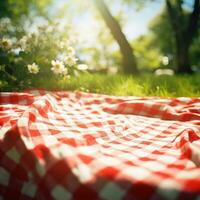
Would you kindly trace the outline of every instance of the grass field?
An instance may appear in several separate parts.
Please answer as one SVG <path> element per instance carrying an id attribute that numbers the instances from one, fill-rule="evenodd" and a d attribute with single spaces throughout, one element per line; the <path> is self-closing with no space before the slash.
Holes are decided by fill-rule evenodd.
<path id="1" fill-rule="evenodd" d="M 171 97 L 182 96 L 195 97 L 200 96 L 200 74 L 191 75 L 171 76 L 164 76 L 144 75 L 136 77 L 133 76 L 115 75 L 85 74 L 78 77 L 72 77 L 70 80 L 66 79 L 57 79 L 45 80 L 45 78 L 39 80 L 35 83 L 35 87 L 50 89 L 63 90 L 68 90 L 72 91 L 77 90 L 88 92 L 101 93 L 105 94 L 118 95 L 144 96 L 152 96 Z"/>

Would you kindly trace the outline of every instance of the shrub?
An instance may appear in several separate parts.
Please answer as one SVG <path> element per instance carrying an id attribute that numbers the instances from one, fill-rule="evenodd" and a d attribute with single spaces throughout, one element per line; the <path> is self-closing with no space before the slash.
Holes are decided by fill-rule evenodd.
<path id="1" fill-rule="evenodd" d="M 17 28 L 13 26 L 9 20 L 5 23 L 5 21 L 1 20 L 0 25 L 0 32 L 3 33 L 0 37 L 0 87 L 6 90 L 20 90 L 24 88 L 34 87 L 39 79 L 43 78 L 43 77 L 51 79 L 57 79 L 61 77 L 70 78 L 70 76 L 76 76 L 78 73 L 78 71 L 86 70 L 87 66 L 79 63 L 75 50 L 72 46 L 72 42 L 67 38 L 70 38 L 65 36 L 57 29 L 59 28 L 58 24 L 48 24 L 41 26 L 37 27 L 33 33 L 29 33 L 17 34 Z"/>

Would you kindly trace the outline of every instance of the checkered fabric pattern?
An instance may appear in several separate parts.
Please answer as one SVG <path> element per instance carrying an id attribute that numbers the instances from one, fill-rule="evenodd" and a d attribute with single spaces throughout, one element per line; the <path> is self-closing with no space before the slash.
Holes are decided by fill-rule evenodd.
<path id="1" fill-rule="evenodd" d="M 22 93 L 0 93 L 0 199 L 18 200 L 16 199 L 29 200 L 34 199 L 49 200 L 53 199 L 58 200 L 78 199 L 95 200 L 142 200 L 150 199 L 154 200 L 161 199 L 179 200 L 188 199 L 200 199 L 200 98 L 177 98 L 165 99 L 153 97 L 148 98 L 111 96 L 78 92 L 72 92 L 33 90 Z"/>

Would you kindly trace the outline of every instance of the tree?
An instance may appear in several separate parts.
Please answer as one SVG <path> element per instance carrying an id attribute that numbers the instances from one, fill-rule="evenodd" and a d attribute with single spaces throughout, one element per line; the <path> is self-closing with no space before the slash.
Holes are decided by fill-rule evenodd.
<path id="1" fill-rule="evenodd" d="M 200 48 L 199 49 L 200 45 L 200 29 L 199 31 L 197 39 L 196 37 L 190 49 L 190 58 L 191 64 L 194 68 L 194 70 L 199 71 L 200 71 Z"/>
<path id="2" fill-rule="evenodd" d="M 142 35 L 133 41 L 132 43 L 135 48 L 135 55 L 137 59 L 138 67 L 140 70 L 147 71 L 152 71 L 160 67 L 161 63 L 161 59 L 160 59 L 162 55 L 158 48 L 154 47 L 152 44 L 152 40 L 153 35 L 150 33 L 149 33 L 145 35 Z"/>
<path id="3" fill-rule="evenodd" d="M 148 25 L 149 30 L 148 35 L 151 35 L 151 40 L 150 42 L 153 48 L 159 49 L 160 53 L 163 55 L 175 55 L 175 41 L 168 18 L 168 14 L 165 8 L 161 11 L 161 12 L 152 19 Z"/>
<path id="4" fill-rule="evenodd" d="M 106 4 L 104 1 L 105 0 L 94 0 L 96 6 L 99 11 L 105 22 L 109 28 L 113 36 L 119 45 L 122 56 L 123 62 L 123 69 L 124 73 L 130 73 L 135 74 L 133 73 L 138 73 L 137 65 L 135 57 L 133 53 L 133 50 L 126 37 L 122 31 L 120 26 L 117 20 L 113 17 Z"/>
<path id="5" fill-rule="evenodd" d="M 197 35 L 198 31 L 198 27 L 200 12 L 200 0 L 194 0 L 194 5 L 192 10 L 188 15 L 187 23 L 184 25 L 183 18 L 184 20 L 183 4 L 183 0 L 178 0 L 174 1 L 166 0 L 166 5 L 168 13 L 170 23 L 174 34 L 176 51 L 176 57 L 177 73 L 192 73 L 189 56 L 189 50 L 194 39 Z"/>
<path id="6" fill-rule="evenodd" d="M 188 9 L 186 13 L 184 6 L 186 5 L 187 1 L 181 0 L 165 0 L 166 5 L 168 14 L 166 19 L 167 19 L 169 24 L 171 27 L 173 34 L 174 32 L 173 37 L 175 45 L 175 53 L 176 69 L 177 73 L 192 73 L 191 65 L 190 63 L 189 52 L 192 44 L 197 35 L 199 27 L 200 5 L 200 0 L 193 0 L 193 6 L 190 11 Z M 134 4 L 140 7 L 144 7 L 147 3 L 155 1 L 156 0 L 121 0 L 126 3 L 128 4 L 126 5 L 130 5 Z"/>
<path id="7" fill-rule="evenodd" d="M 155 49 L 159 50 L 160 54 L 164 56 L 168 56 L 170 59 L 170 68 L 176 69 L 176 56 L 175 58 L 176 52 L 176 44 L 174 35 L 172 29 L 170 25 L 167 11 L 165 7 L 158 15 L 153 18 L 149 25 L 149 31 L 146 37 L 151 36 L 150 45 L 151 45 L 151 49 Z M 199 58 L 200 54 L 200 47 L 199 49 L 200 43 L 200 29 L 197 35 L 198 35 L 193 41 L 190 47 L 189 52 L 189 58 L 191 67 L 195 70 L 195 69 L 198 70 L 200 66 L 200 62 Z M 188 20 L 188 11 L 184 9 L 184 13 L 182 22 L 182 26 L 186 27 L 187 23 L 188 23 L 187 18 Z"/>
<path id="8" fill-rule="evenodd" d="M 32 0 L 10 0 L 1 0 L 0 3 L 0 18 L 2 18 L 6 17 L 12 19 L 12 22 L 18 24 L 20 24 L 23 17 L 25 17 L 25 18 L 30 15 L 30 11 L 34 12 L 35 14 L 40 15 L 47 17 L 48 17 L 47 15 L 46 8 L 48 7 L 46 6 L 50 4 L 52 0 L 42 0 L 38 1 Z"/>

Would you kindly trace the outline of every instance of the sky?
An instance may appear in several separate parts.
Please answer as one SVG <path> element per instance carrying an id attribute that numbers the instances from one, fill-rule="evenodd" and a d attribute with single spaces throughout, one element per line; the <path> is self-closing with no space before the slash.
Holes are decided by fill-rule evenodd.
<path id="1" fill-rule="evenodd" d="M 145 34 L 148 30 L 148 25 L 151 20 L 159 13 L 160 13 L 163 7 L 163 1 L 158 1 L 153 3 L 147 4 L 149 5 L 145 7 L 141 10 L 139 11 L 133 10 L 135 9 L 130 10 L 127 14 L 127 24 L 124 29 L 124 31 L 128 39 L 132 40 L 136 38 L 142 34 Z"/>
<path id="2" fill-rule="evenodd" d="M 109 4 L 109 8 L 114 16 L 116 14 L 121 10 L 119 9 L 125 9 L 124 16 L 125 25 L 123 27 L 123 31 L 128 39 L 132 40 L 136 38 L 142 34 L 146 33 L 148 29 L 148 25 L 151 20 L 162 10 L 164 1 L 156 1 L 152 3 L 150 3 L 142 9 L 138 11 L 133 7 L 135 6 L 130 6 L 127 8 L 121 7 L 119 7 L 123 5 L 117 3 L 112 5 L 112 8 Z M 73 11 L 73 13 L 75 17 L 70 16 L 70 12 L 66 13 L 67 17 L 71 17 L 72 23 L 73 26 L 80 37 L 80 40 L 87 42 L 92 42 L 93 38 L 95 41 L 95 35 L 97 34 L 98 28 L 99 28 L 94 16 L 94 12 L 93 14 L 90 9 L 86 9 L 84 13 L 80 17 L 78 11 Z M 73 1 L 65 0 L 56 0 L 55 3 L 55 7 L 60 8 L 61 8 L 66 1 L 70 2 L 69 5 L 74 6 L 75 6 L 75 2 L 74 5 L 73 5 Z"/>

